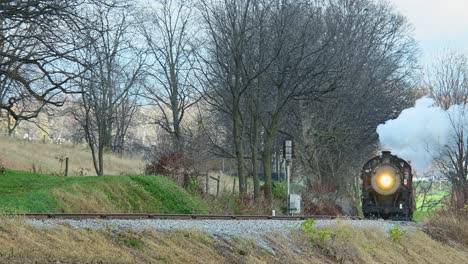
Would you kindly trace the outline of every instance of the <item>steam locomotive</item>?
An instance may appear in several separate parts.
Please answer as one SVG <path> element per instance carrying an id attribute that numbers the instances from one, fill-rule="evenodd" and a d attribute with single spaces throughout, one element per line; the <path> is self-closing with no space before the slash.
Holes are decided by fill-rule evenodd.
<path id="1" fill-rule="evenodd" d="M 362 186 L 362 208 L 364 217 L 372 219 L 379 218 L 395 220 L 401 220 L 408 221 L 412 219 L 415 206 L 412 185 L 412 177 L 413 179 L 412 169 L 409 163 L 393 154 L 388 151 L 383 151 L 381 155 L 375 157 L 368 161 L 363 167 L 361 172 Z"/>

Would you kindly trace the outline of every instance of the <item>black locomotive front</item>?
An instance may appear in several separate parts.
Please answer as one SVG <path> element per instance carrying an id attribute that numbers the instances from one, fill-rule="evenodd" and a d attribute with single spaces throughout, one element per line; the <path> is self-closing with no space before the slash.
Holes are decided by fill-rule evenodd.
<path id="1" fill-rule="evenodd" d="M 408 162 L 392 154 L 388 151 L 383 151 L 381 155 L 370 160 L 363 166 L 361 174 L 362 184 L 362 209 L 365 218 L 379 218 L 397 220 L 411 220 L 414 209 L 414 203 L 412 185 L 412 180 L 413 176 L 411 167 Z"/>

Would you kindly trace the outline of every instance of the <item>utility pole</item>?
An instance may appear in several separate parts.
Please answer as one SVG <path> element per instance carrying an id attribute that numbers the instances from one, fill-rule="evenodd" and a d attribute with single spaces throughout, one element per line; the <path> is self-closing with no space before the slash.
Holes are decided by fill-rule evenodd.
<path id="1" fill-rule="evenodd" d="M 289 139 L 284 141 L 284 152 L 283 150 L 285 161 L 286 159 L 287 188 L 287 213 L 289 216 L 291 211 L 290 204 L 290 186 L 291 170 L 293 151 L 293 141 Z"/>

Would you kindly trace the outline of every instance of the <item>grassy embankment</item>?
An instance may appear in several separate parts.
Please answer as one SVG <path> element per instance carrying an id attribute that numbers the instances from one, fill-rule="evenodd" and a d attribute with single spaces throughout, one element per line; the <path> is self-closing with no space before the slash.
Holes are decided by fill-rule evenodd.
<path id="1" fill-rule="evenodd" d="M 334 226 L 320 229 L 310 228 L 291 232 L 290 234 L 278 234 L 273 231 L 264 237 L 262 243 L 241 237 L 230 237 L 210 236 L 196 230 L 165 232 L 159 232 L 154 230 L 124 231 L 77 229 L 64 225 L 51 228 L 38 228 L 28 225 L 21 219 L 0 219 L 0 263 L 454 263 L 468 263 L 468 246 L 465 241 L 468 234 L 466 225 L 468 218 L 463 218 L 441 225 L 444 221 L 432 223 L 426 234 L 422 231 L 406 232 L 394 229 L 387 233 L 379 229 L 355 229 L 343 223 L 338 223 Z M 452 237 L 458 232 L 457 236 L 465 239 L 461 240 Z M 456 226 L 464 223 L 463 227 Z"/>
<path id="2" fill-rule="evenodd" d="M 36 212 L 37 213 L 44 212 L 48 213 L 59 212 L 73 213 L 84 212 L 90 213 L 94 212 L 137 213 L 208 213 L 208 205 L 200 199 L 193 196 L 168 178 L 153 176 L 133 176 L 73 177 L 55 176 L 8 170 L 0 178 L 0 211 L 14 213 Z"/>
<path id="3" fill-rule="evenodd" d="M 67 143 L 59 145 L 47 143 L 27 141 L 4 136 L 0 136 L 0 164 L 10 169 L 41 172 L 47 174 L 62 175 L 64 171 L 64 157 L 70 157 L 70 175 L 95 175 L 89 150 L 86 145 L 76 145 Z M 47 195 L 66 200 L 75 200 L 69 204 L 83 203 L 83 207 L 77 206 L 71 208 L 66 205 L 59 209 L 63 211 L 95 211 L 99 209 L 113 211 L 117 210 L 122 211 L 122 205 L 112 205 L 102 206 L 104 202 L 114 202 L 108 198 L 108 194 L 123 187 L 116 182 L 113 187 L 98 185 L 107 190 L 105 196 L 101 191 L 97 191 L 92 188 L 84 189 L 78 184 L 66 187 L 66 191 L 55 188 L 48 188 L 55 193 Z M 240 204 L 235 198 L 238 191 L 238 183 L 236 177 L 220 174 L 220 189 L 221 197 L 215 201 L 210 201 L 210 211 L 218 213 L 265 213 L 252 206 Z M 143 171 L 144 163 L 140 158 L 121 157 L 108 153 L 105 157 L 105 172 L 109 175 L 130 175 L 139 174 Z M 38 199 L 34 206 L 30 205 L 27 210 L 44 210 L 49 208 L 55 203 L 48 199 Z M 435 201 L 447 194 L 446 185 L 441 188 L 436 185 L 426 199 Z M 126 202 L 122 200 L 120 204 L 125 204 L 128 212 L 135 211 L 135 206 L 145 210 L 150 207 L 132 205 L 132 201 Z M 420 210 L 414 213 L 414 218 L 418 221 L 422 221 L 430 212 Z M 40 178 L 46 181 L 40 185 L 46 187 L 50 178 L 52 185 L 62 180 L 55 178 L 44 177 Z M 210 194 L 216 194 L 216 181 L 210 179 Z M 0 202 L 0 210 L 11 207 L 12 203 L 10 200 L 6 205 Z M 252 192 L 253 181 L 249 179 L 248 186 L 249 192 Z M 17 202 L 26 201 L 27 191 Z M 125 194 L 119 199 L 132 198 Z M 80 193 L 86 195 L 84 198 L 74 194 Z M 418 199 L 416 207 L 419 207 L 422 199 Z M 219 177 L 217 173 L 213 173 L 209 176 Z M 9 182 L 2 182 L 3 186 L 8 186 Z M 32 193 L 29 198 L 37 199 Z M 44 205 L 44 200 L 51 204 Z M 80 180 L 64 180 L 71 182 Z M 118 192 L 112 195 L 119 196 Z M 69 188 L 79 189 L 74 191 Z M 88 199 L 92 195 L 94 199 Z M 104 182 L 107 180 L 96 180 Z M 32 187 L 33 191 L 38 190 Z M 60 207 L 55 204 L 55 208 Z M 11 177 L 10 180 L 16 181 Z M 13 208 L 22 208 L 13 206 Z"/>
<path id="4" fill-rule="evenodd" d="M 74 176 L 68 177 L 40 174 L 18 171 L 7 170 L 6 175 L 0 175 L 0 212 L 65 212 L 69 213 L 88 212 L 141 213 L 215 213 L 238 214 L 256 214 L 269 213 L 269 210 L 264 210 L 257 208 L 253 201 L 246 201 L 242 203 L 231 194 L 232 190 L 222 190 L 219 198 L 203 199 L 197 195 L 191 194 L 167 178 L 150 176 L 120 176 L 86 177 Z M 414 220 L 421 221 L 431 212 L 417 211 Z M 280 214 L 282 203 L 276 203 L 275 209 Z M 443 193 L 433 193 L 430 198 L 439 197 Z"/>

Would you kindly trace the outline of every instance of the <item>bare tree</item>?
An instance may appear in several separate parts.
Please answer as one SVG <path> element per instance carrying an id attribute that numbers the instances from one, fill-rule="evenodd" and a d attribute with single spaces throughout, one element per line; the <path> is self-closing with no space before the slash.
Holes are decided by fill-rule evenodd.
<path id="1" fill-rule="evenodd" d="M 134 106 L 131 98 L 136 95 L 139 82 L 141 81 L 142 70 L 144 61 L 144 53 L 137 48 L 135 42 L 135 35 L 131 35 L 132 29 L 131 12 L 133 6 L 113 1 L 109 4 L 98 4 L 94 5 L 90 15 L 98 18 L 94 27 L 87 32 L 90 45 L 80 53 L 82 59 L 87 62 L 88 67 L 85 74 L 79 80 L 78 85 L 82 92 L 74 116 L 83 129 L 86 140 L 91 150 L 95 170 L 98 175 L 104 175 L 104 154 L 106 150 L 111 150 L 113 138 L 117 140 L 118 145 L 121 145 L 134 112 Z M 115 129 L 118 134 L 116 138 Z"/>
<path id="2" fill-rule="evenodd" d="M 425 180 L 415 181 L 413 183 L 414 197 L 415 201 L 418 201 L 416 211 L 432 211 L 438 208 L 442 205 L 447 205 L 447 200 L 451 195 L 449 194 L 443 195 L 439 197 L 434 195 L 439 193 L 442 189 L 442 181 L 446 179 L 440 176 L 439 171 L 435 170 L 436 171 L 426 172 L 424 176 Z"/>
<path id="3" fill-rule="evenodd" d="M 468 60 L 466 54 L 455 51 L 449 51 L 439 57 L 434 66 L 428 71 L 426 85 L 429 87 L 431 95 L 439 106 L 446 110 L 451 126 L 451 134 L 449 139 L 449 143 L 442 147 L 441 153 L 436 153 L 435 163 L 443 177 L 448 181 L 451 186 L 451 201 L 455 208 L 460 209 L 468 202 L 468 97 Z"/>
<path id="4" fill-rule="evenodd" d="M 144 98 L 148 99 L 149 103 L 156 106 L 162 116 L 156 120 L 157 124 L 173 137 L 173 144 L 177 151 L 183 151 L 183 123 L 187 110 L 197 102 L 199 97 L 194 87 L 194 68 L 196 47 L 195 38 L 197 31 L 192 16 L 192 7 L 188 1 L 172 0 L 159 0 L 152 3 L 153 4 L 141 18 L 141 31 L 145 39 L 150 54 L 151 64 L 147 73 L 146 91 Z"/>
<path id="5" fill-rule="evenodd" d="M 441 153 L 436 159 L 436 164 L 442 174 L 451 185 L 451 204 L 457 209 L 463 209 L 466 203 L 468 205 L 468 112 L 467 105 L 460 106 L 455 106 L 455 111 L 448 113 L 451 122 L 452 130 L 452 134 L 449 143 L 443 147 Z"/>
<path id="6" fill-rule="evenodd" d="M 337 39 L 332 42 L 329 48 L 338 52 L 340 61 L 336 69 L 341 69 L 342 73 L 338 79 L 332 75 L 326 76 L 338 88 L 330 93 L 322 100 L 306 101 L 299 105 L 300 118 L 296 135 L 298 156 L 304 174 L 308 175 L 306 182 L 311 188 L 325 192 L 338 192 L 342 194 L 351 195 L 358 201 L 358 178 L 360 167 L 378 148 L 378 137 L 375 131 L 378 124 L 395 117 L 415 100 L 410 92 L 412 72 L 414 71 L 416 50 L 414 41 L 411 36 L 407 21 L 386 4 L 367 1 L 358 1 L 350 2 L 334 1 L 327 9 L 329 27 L 335 27 Z"/>
<path id="7" fill-rule="evenodd" d="M 76 70 L 76 65 L 80 63 L 72 55 L 75 50 L 81 48 L 81 45 L 77 45 L 80 31 L 89 23 L 78 14 L 87 1 L 83 0 L 62 1 L 54 0 L 26 0 L 24 1 L 1 1 L 0 8 L 0 109 L 7 111 L 14 120 L 35 118 L 45 105 L 62 106 L 64 101 L 63 94 L 76 92 L 70 84 L 70 80 L 75 78 L 80 74 Z"/>
<path id="8" fill-rule="evenodd" d="M 268 56 L 274 59 L 270 67 L 262 74 L 263 80 L 260 96 L 267 99 L 260 102 L 260 120 L 263 131 L 263 145 L 262 162 L 265 181 L 265 199 L 272 205 L 271 161 L 272 157 L 272 147 L 280 129 L 288 115 L 290 106 L 296 99 L 303 98 L 314 100 L 335 89 L 333 83 L 340 78 L 339 74 L 334 75 L 335 79 L 331 82 L 324 77 L 330 75 L 331 71 L 340 73 L 341 67 L 336 63 L 337 59 L 336 54 L 328 48 L 335 35 L 335 29 L 322 22 L 324 15 L 314 1 L 286 2 L 274 1 L 271 11 L 269 26 L 270 41 Z M 328 65 L 334 65 L 333 69 Z"/>
<path id="9" fill-rule="evenodd" d="M 320 185 L 356 187 L 356 177 L 345 178 L 351 174 L 358 175 L 358 164 L 377 148 L 376 125 L 396 115 L 414 99 L 408 91 L 410 73 L 414 70 L 415 46 L 405 19 L 396 14 L 389 4 L 365 0 L 353 1 L 278 1 L 233 0 L 229 1 L 204 1 L 200 6 L 209 38 L 203 50 L 204 82 L 204 97 L 220 127 L 218 135 L 223 134 L 225 139 L 232 139 L 230 144 L 226 141 L 216 148 L 224 156 L 236 157 L 241 196 L 246 189 L 245 160 L 250 158 L 254 183 L 254 197 L 258 201 L 260 185 L 257 176 L 258 167 L 263 167 L 263 172 L 265 179 L 264 192 L 266 200 L 272 205 L 271 161 L 275 147 L 287 136 L 295 138 L 300 145 L 298 149 L 301 163 L 310 181 Z M 356 149 L 362 150 L 362 155 L 352 155 Z M 262 162 L 259 166 L 257 162 L 260 155 Z M 250 155 L 244 149 L 249 145 Z"/>
<path id="10" fill-rule="evenodd" d="M 264 73 L 272 64 L 275 58 L 271 56 L 270 49 L 264 48 L 271 44 L 271 24 L 273 1 L 252 1 L 252 8 L 249 14 L 251 21 L 251 39 L 249 43 L 249 48 L 246 49 L 246 57 L 251 59 L 246 61 L 244 66 L 249 75 L 255 77 L 248 88 L 246 95 L 247 99 L 243 106 L 246 110 L 244 121 L 248 137 L 251 165 L 251 172 L 253 180 L 253 192 L 255 201 L 259 202 L 261 197 L 259 173 L 261 166 L 261 134 L 262 130 L 261 123 L 261 111 L 262 101 L 265 100 L 262 93 L 266 80 Z"/>
<path id="11" fill-rule="evenodd" d="M 122 98 L 121 102 L 116 107 L 115 117 L 114 132 L 111 148 L 113 152 L 118 154 L 122 156 L 124 152 L 125 148 L 127 133 L 134 119 L 138 109 L 139 90 L 128 89 L 134 91 L 128 91 Z"/>
<path id="12" fill-rule="evenodd" d="M 468 104 L 468 57 L 463 53 L 455 51 L 448 51 L 436 60 L 433 67 L 428 70 L 426 84 L 429 88 L 432 97 L 436 100 L 437 104 L 446 109 L 453 105 L 460 104 Z"/>
<path id="13" fill-rule="evenodd" d="M 203 66 L 207 68 L 201 71 L 204 81 L 204 90 L 203 94 L 206 100 L 214 110 L 225 116 L 230 124 L 234 154 L 237 164 L 237 170 L 239 181 L 239 196 L 245 196 L 247 189 L 247 182 L 245 172 L 245 158 L 244 141 L 245 137 L 244 122 L 245 111 L 242 107 L 245 99 L 245 94 L 255 76 L 249 75 L 246 66 L 248 44 L 252 36 L 250 20 L 250 15 L 253 0 L 229 0 L 225 1 L 205 0 L 199 5 L 207 29 L 208 41 L 204 53 L 208 56 L 203 59 Z"/>

